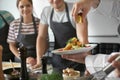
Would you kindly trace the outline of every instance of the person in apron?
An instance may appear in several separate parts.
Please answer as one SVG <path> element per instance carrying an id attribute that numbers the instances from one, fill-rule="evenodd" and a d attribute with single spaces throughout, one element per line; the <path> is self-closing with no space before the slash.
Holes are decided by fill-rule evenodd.
<path id="1" fill-rule="evenodd" d="M 41 15 L 41 19 L 40 23 L 39 32 L 37 40 L 37 63 L 35 67 L 39 66 L 40 65 L 39 61 L 41 57 L 42 58 L 46 49 L 45 45 L 47 45 L 45 41 L 47 37 L 48 27 L 49 25 L 50 27 L 53 32 L 55 40 L 55 44 L 54 49 L 56 49 L 65 47 L 66 43 L 70 38 L 74 37 L 78 37 L 83 44 L 86 43 L 88 43 L 87 34 L 87 29 L 86 20 L 81 23 L 82 24 L 74 22 L 70 16 L 70 12 L 72 8 L 72 5 L 74 4 L 69 3 L 65 3 L 64 0 L 49 0 L 49 1 L 52 6 L 48 7 L 46 7 L 43 11 Z M 63 68 L 64 69 L 68 67 L 73 68 L 80 71 L 84 71 L 84 65 L 78 63 L 63 59 L 61 56 L 53 54 L 52 59 L 52 63 L 54 70 L 56 70 L 60 72 L 61 72 Z M 76 25 L 74 25 L 75 23 Z M 76 28 L 74 27 L 76 26 Z M 42 45 L 39 45 L 40 44 Z"/>
<path id="2" fill-rule="evenodd" d="M 54 49 L 62 48 L 65 47 L 66 43 L 70 38 L 75 37 L 76 37 L 76 31 L 74 27 L 73 29 L 73 26 L 70 21 L 68 10 L 67 4 L 65 5 L 66 9 L 65 9 L 67 14 L 68 22 L 60 23 L 53 21 L 52 20 L 53 15 L 54 13 L 54 9 L 52 9 L 52 11 L 50 19 L 50 25 L 55 37 L 55 44 Z M 62 71 L 64 69 L 68 67 L 73 68 L 76 70 L 83 71 L 84 71 L 84 65 L 79 63 L 74 62 L 61 58 L 61 56 L 56 54 L 53 54 L 52 62 L 54 69 L 58 71 Z"/>
<path id="3" fill-rule="evenodd" d="M 33 21 L 34 31 L 36 33 L 32 34 L 21 34 L 22 22 L 23 22 L 22 19 L 19 26 L 19 30 L 17 38 L 17 46 L 18 48 L 22 45 L 26 47 L 27 49 L 27 57 L 31 57 L 36 58 L 36 43 L 37 33 L 37 29 L 35 21 L 33 16 L 32 15 L 33 19 L 32 17 Z"/>
<path id="4" fill-rule="evenodd" d="M 27 48 L 27 52 L 26 55 L 27 53 L 26 63 L 30 64 L 31 66 L 35 64 L 36 64 L 36 43 L 37 33 L 38 35 L 37 31 L 39 23 L 39 19 L 33 16 L 32 11 L 33 7 L 32 4 L 32 0 L 17 0 L 17 6 L 21 14 L 21 18 L 15 20 L 10 24 L 10 28 L 9 30 L 7 42 L 9 43 L 10 47 L 10 49 L 17 58 L 20 58 L 20 55 L 18 49 L 20 46 L 21 45 L 25 46 Z"/>

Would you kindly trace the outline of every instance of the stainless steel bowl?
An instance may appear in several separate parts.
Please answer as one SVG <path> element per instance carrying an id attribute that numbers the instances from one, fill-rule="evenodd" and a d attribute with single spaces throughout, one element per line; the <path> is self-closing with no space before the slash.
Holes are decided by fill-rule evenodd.
<path id="1" fill-rule="evenodd" d="M 4 73 L 5 80 L 20 80 L 20 75 L 12 75 L 13 69 L 11 68 L 7 69 L 6 69 L 3 71 Z M 14 69 L 20 72 L 20 68 L 16 68 Z"/>

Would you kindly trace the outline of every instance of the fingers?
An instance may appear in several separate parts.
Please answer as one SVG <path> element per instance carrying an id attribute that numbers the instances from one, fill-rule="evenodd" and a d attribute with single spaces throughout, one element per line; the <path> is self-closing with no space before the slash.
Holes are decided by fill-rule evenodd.
<path id="1" fill-rule="evenodd" d="M 78 53 L 74 54 L 68 54 L 62 55 L 62 58 L 76 62 L 81 63 L 83 63 L 84 65 L 85 61 L 85 57 L 89 54 L 87 53 Z"/>
<path id="2" fill-rule="evenodd" d="M 62 58 L 69 59 L 70 59 L 74 58 L 74 54 L 73 56 L 69 54 L 70 55 L 65 54 L 67 55 L 62 55 Z"/>
<path id="3" fill-rule="evenodd" d="M 120 57 L 120 54 L 113 54 L 109 57 L 108 61 L 112 63 L 113 67 L 115 67 L 116 68 L 115 73 L 117 77 L 120 77 L 120 61 L 115 61 L 115 60 L 119 55 Z"/>
<path id="4" fill-rule="evenodd" d="M 36 64 L 36 59 L 32 58 L 33 57 L 29 57 L 26 59 L 26 63 L 30 64 L 32 66 Z"/>
<path id="5" fill-rule="evenodd" d="M 32 69 L 35 69 L 41 67 L 41 64 L 37 64 L 33 66 L 32 65 Z"/>
<path id="6" fill-rule="evenodd" d="M 120 61 L 114 61 L 113 60 L 112 65 L 118 69 L 119 71 L 120 69 Z"/>
<path id="7" fill-rule="evenodd" d="M 85 76 L 89 76 L 90 74 L 88 70 L 85 70 L 84 74 Z"/>
<path id="8" fill-rule="evenodd" d="M 77 20 L 78 14 L 81 10 L 81 3 L 76 3 L 73 5 L 72 12 L 72 16 L 75 21 Z"/>
<path id="9" fill-rule="evenodd" d="M 110 63 L 116 59 L 120 54 L 112 54 L 114 55 L 110 55 L 109 59 L 108 57 L 108 62 L 110 62 Z"/>
<path id="10" fill-rule="evenodd" d="M 81 1 L 74 4 L 72 9 L 72 17 L 73 17 L 73 19 L 75 20 L 76 23 L 78 17 L 78 13 L 82 13 L 82 19 L 86 19 L 86 17 L 90 9 L 90 6 L 87 5 L 87 3 Z M 87 6 L 86 5 L 87 5 Z"/>

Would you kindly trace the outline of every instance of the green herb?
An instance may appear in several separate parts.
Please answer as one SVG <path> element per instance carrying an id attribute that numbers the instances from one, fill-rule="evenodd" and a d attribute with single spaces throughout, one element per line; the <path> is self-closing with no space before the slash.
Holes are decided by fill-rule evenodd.
<path id="1" fill-rule="evenodd" d="M 54 72 L 50 74 L 42 74 L 40 80 L 63 80 L 62 75 L 58 73 Z"/>

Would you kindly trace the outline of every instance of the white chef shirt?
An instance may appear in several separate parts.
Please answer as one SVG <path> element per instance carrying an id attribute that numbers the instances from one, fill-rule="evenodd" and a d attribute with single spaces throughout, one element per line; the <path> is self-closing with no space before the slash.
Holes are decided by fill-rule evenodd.
<path id="1" fill-rule="evenodd" d="M 109 17 L 113 17 L 119 20 L 119 24 L 120 22 L 120 0 L 100 0 L 100 4 L 99 5 L 95 10 L 97 10 L 101 13 L 105 15 L 108 15 Z"/>
<path id="2" fill-rule="evenodd" d="M 95 73 L 95 72 L 99 71 L 104 67 L 109 64 L 107 60 L 110 55 L 100 54 L 96 54 L 98 55 L 90 55 L 86 57 L 85 62 L 86 68 L 90 73 L 91 74 Z M 120 78 L 116 78 L 114 71 L 113 71 L 107 76 L 106 80 L 109 80 L 107 79 L 112 80 L 120 80 Z M 112 55 L 115 54 L 114 52 Z M 120 54 L 120 53 L 119 52 L 119 54 Z M 113 79 L 114 78 L 116 79 Z"/>

